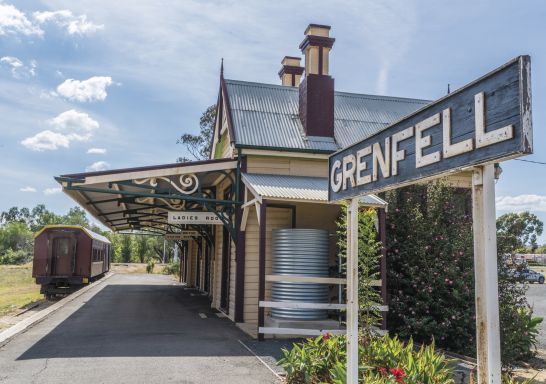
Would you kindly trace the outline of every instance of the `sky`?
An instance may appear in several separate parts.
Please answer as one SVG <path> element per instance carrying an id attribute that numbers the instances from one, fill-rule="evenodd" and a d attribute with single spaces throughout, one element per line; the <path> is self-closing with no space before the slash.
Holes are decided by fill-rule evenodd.
<path id="1" fill-rule="evenodd" d="M 309 23 L 332 25 L 331 35 L 336 41 L 330 57 L 330 71 L 338 91 L 418 98 L 433 100 L 446 95 L 448 83 L 453 91 L 521 54 L 530 54 L 532 62 L 534 153 L 524 159 L 546 163 L 546 39 L 546 3 L 540 0 L 514 1 L 361 0 L 272 2 L 268 1 L 116 1 L 92 0 L 0 1 L 0 179 L 0 211 L 16 206 L 32 207 L 40 203 L 61 214 L 76 204 L 62 193 L 53 177 L 61 174 L 175 162 L 179 156 L 190 157 L 176 141 L 182 133 L 197 133 L 200 114 L 210 105 L 215 104 L 218 94 L 220 60 L 224 58 L 225 78 L 277 84 L 281 60 L 285 55 L 298 56 L 304 30 Z M 512 160 L 501 164 L 503 172 L 496 188 L 498 213 L 529 210 L 546 222 L 546 165 Z M 546 244 L 546 233 L 539 241 Z"/>

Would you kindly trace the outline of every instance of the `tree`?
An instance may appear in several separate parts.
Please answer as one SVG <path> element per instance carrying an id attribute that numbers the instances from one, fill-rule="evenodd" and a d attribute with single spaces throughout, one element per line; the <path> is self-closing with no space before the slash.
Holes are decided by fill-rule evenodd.
<path id="1" fill-rule="evenodd" d="M 89 227 L 89 222 L 83 209 L 79 207 L 74 207 L 69 210 L 69 212 L 61 218 L 62 224 L 71 225 L 77 225 L 85 227 Z"/>
<path id="2" fill-rule="evenodd" d="M 131 262 L 132 246 L 132 236 L 127 234 L 123 235 L 122 236 L 121 257 L 122 261 L 122 262 L 127 263 Z"/>
<path id="3" fill-rule="evenodd" d="M 201 116 L 199 124 L 200 126 L 200 131 L 198 135 L 196 135 L 185 133 L 177 140 L 177 144 L 181 144 L 184 145 L 186 150 L 197 160 L 202 160 L 209 159 L 212 146 L 212 136 L 214 132 L 214 128 L 216 119 L 216 105 L 210 105 Z M 185 158 L 178 158 L 177 161 L 182 162 L 189 161 Z"/>
<path id="4" fill-rule="evenodd" d="M 51 224 L 58 224 L 62 221 L 60 216 L 46 209 L 45 204 L 40 204 L 32 209 L 31 214 L 31 219 L 28 224 L 30 228 L 33 232 L 40 230 L 43 226 Z"/>
<path id="5" fill-rule="evenodd" d="M 141 264 L 146 262 L 146 256 L 148 255 L 150 248 L 149 240 L 149 236 L 143 235 L 136 235 L 137 243 L 137 248 L 138 258 Z"/>
<path id="6" fill-rule="evenodd" d="M 529 247 L 532 254 L 538 248 L 537 239 L 543 232 L 543 223 L 537 216 L 529 212 L 525 211 L 520 213 L 510 213 L 504 214 L 498 218 L 496 222 L 497 228 L 497 240 L 499 253 L 507 254 L 511 254 L 519 252 L 527 252 L 527 247 Z"/>

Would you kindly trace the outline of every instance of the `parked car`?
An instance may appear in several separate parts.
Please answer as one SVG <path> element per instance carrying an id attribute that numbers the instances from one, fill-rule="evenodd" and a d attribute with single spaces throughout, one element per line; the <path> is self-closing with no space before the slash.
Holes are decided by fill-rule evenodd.
<path id="1" fill-rule="evenodd" d="M 514 270 L 512 271 L 512 275 L 518 279 L 525 280 L 531 283 L 536 282 L 540 284 L 544 284 L 545 280 L 545 276 L 541 273 L 540 273 L 528 268 L 524 268 L 520 270 Z"/>

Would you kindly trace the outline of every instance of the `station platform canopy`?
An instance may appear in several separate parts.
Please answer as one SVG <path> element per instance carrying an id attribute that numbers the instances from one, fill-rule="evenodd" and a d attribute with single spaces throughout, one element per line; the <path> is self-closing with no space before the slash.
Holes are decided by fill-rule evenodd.
<path id="1" fill-rule="evenodd" d="M 240 168 L 238 160 L 228 159 L 221 159 L 161 165 L 62 175 L 56 178 L 66 193 L 103 225 L 114 231 L 146 231 L 163 235 L 176 229 L 167 222 L 168 211 L 206 211 L 219 213 L 223 221 L 231 214 L 238 203 L 238 188 L 240 177 Z M 227 178 L 234 187 L 230 195 L 219 198 L 216 194 L 216 186 Z"/>
<path id="2" fill-rule="evenodd" d="M 240 162 L 236 159 L 220 159 L 101 171 L 61 175 L 55 179 L 61 184 L 63 191 L 84 208 L 97 220 L 112 231 L 121 232 L 141 231 L 160 235 L 188 228 L 168 223 L 168 213 L 174 211 L 207 211 L 216 214 L 234 237 L 236 231 L 234 216 L 237 206 L 242 207 L 244 219 L 248 216 L 248 208 L 255 203 L 259 204 L 264 199 L 275 201 L 328 204 L 328 178 L 318 177 L 245 173 L 241 172 Z M 386 202 L 373 194 L 361 198 L 361 205 L 373 207 L 386 207 Z M 217 185 L 226 183 L 231 187 L 222 190 L 221 197 L 217 193 Z M 193 229 L 203 231 L 202 227 Z"/>

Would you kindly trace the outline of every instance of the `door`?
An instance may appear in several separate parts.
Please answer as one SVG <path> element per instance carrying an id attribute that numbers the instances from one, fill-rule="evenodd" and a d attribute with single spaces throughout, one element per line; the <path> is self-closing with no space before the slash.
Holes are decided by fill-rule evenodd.
<path id="1" fill-rule="evenodd" d="M 57 237 L 53 239 L 52 250 L 52 275 L 61 276 L 68 276 L 72 274 L 72 260 L 74 252 L 72 239 L 68 237 Z"/>

